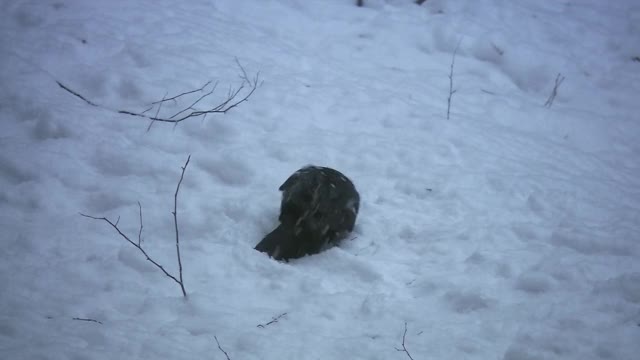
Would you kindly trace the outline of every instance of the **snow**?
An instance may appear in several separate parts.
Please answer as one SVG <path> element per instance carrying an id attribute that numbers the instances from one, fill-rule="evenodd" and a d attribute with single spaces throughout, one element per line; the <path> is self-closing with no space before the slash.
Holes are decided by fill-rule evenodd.
<path id="1" fill-rule="evenodd" d="M 225 359 L 213 336 L 232 359 L 409 359 L 400 351 L 406 322 L 406 347 L 414 359 L 635 359 L 640 351 L 640 122 L 640 61 L 640 6 L 637 1 L 465 1 L 431 0 L 419 7 L 409 0 L 367 0 L 361 9 L 348 0 L 248 0 L 134 1 L 25 0 L 3 2 L 0 18 L 0 284 L 0 359 Z M 277 223 L 281 182 L 307 163 L 339 169 L 354 182 L 362 198 L 355 232 L 337 248 L 286 263 L 277 262 L 252 249 Z M 214 104 L 240 83 L 236 57 L 250 76 L 259 71 L 262 83 L 249 100 L 229 112 L 172 124 L 154 123 L 117 113 L 114 109 L 142 111 L 152 102 L 217 81 Z M 178 196 L 178 216 L 186 300 L 177 285 L 104 222 L 81 217 L 79 213 L 112 219 L 130 238 L 138 240 L 140 202 L 143 213 L 142 247 L 171 274 L 177 274 L 173 217 L 174 193 L 188 154 L 192 155 Z M 446 117 L 450 64 L 458 42 L 453 78 L 455 91 L 449 121 Z M 544 107 L 559 73 L 566 77 L 551 107 Z M 57 80 L 99 105 L 94 107 L 58 87 Z M 187 106 L 192 99 L 163 106 L 166 116 Z"/>

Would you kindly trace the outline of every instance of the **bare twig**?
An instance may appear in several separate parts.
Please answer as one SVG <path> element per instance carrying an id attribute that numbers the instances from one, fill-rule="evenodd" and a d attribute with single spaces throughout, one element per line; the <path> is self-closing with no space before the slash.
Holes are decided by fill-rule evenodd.
<path id="1" fill-rule="evenodd" d="M 231 360 L 228 354 L 221 346 L 216 336 L 214 336 L 214 338 L 217 344 L 218 348 L 225 356 L 227 360 Z"/>
<path id="2" fill-rule="evenodd" d="M 407 322 L 404 323 L 405 327 L 402 339 L 402 349 L 398 348 L 395 349 L 400 352 L 405 352 L 407 356 L 408 356 L 410 360 L 414 360 L 411 355 L 407 349 L 405 345 L 405 341 L 407 332 Z"/>
<path id="3" fill-rule="evenodd" d="M 260 324 L 256 326 L 260 328 L 265 328 L 265 327 L 274 323 L 278 322 L 279 319 L 287 315 L 287 312 L 285 312 L 273 318 L 272 319 L 272 320 L 264 324 Z"/>
<path id="4" fill-rule="evenodd" d="M 92 106 L 98 107 L 100 106 L 87 99 L 78 93 L 72 90 L 58 81 L 56 79 L 56 83 L 63 89 L 68 92 L 84 101 L 88 104 Z"/>
<path id="5" fill-rule="evenodd" d="M 174 219 L 175 231 L 176 247 L 179 269 L 179 275 L 180 281 L 179 283 L 181 287 L 184 296 L 186 297 L 186 292 L 184 286 L 182 265 L 181 260 L 179 242 L 179 236 L 177 214 L 177 202 L 180 186 L 183 180 L 185 171 L 189 163 L 191 154 L 189 155 L 187 160 L 185 164 L 182 168 L 182 171 L 180 179 L 178 183 L 174 197 L 174 209 L 173 213 Z"/>
<path id="6" fill-rule="evenodd" d="M 88 318 L 83 318 L 75 317 L 71 319 L 74 320 L 81 321 L 94 322 L 102 325 L 103 323 L 97 320 Z"/>
<path id="7" fill-rule="evenodd" d="M 549 97 L 545 103 L 544 105 L 545 107 L 550 108 L 552 105 L 557 95 L 557 92 L 559 87 L 564 80 L 566 78 L 560 73 L 558 73 L 556 78 L 554 87 Z"/>
<path id="8" fill-rule="evenodd" d="M 453 96 L 457 91 L 457 89 L 453 89 L 453 77 L 455 61 L 456 56 L 462 39 L 460 39 L 453 53 L 451 62 L 450 66 L 449 81 L 449 93 L 447 101 L 447 119 L 451 118 L 450 117 L 450 113 L 451 101 Z"/>
<path id="9" fill-rule="evenodd" d="M 139 215 L 140 225 L 138 235 L 138 245 L 140 246 L 142 242 L 141 235 L 142 235 L 143 225 L 142 212 L 142 208 L 140 203 L 138 200 L 139 211 Z"/>
<path id="10" fill-rule="evenodd" d="M 113 109 L 91 101 L 72 89 L 58 81 L 56 81 L 61 88 L 73 95 L 81 99 L 90 105 L 121 114 L 148 119 L 154 122 L 163 122 L 176 124 L 193 117 L 204 116 L 208 114 L 225 114 L 242 103 L 247 101 L 261 84 L 260 75 L 258 71 L 251 79 L 247 74 L 244 68 L 236 58 L 236 62 L 240 69 L 242 82 L 237 89 L 230 88 L 226 99 L 217 105 L 212 106 L 205 110 L 197 110 L 193 107 L 214 93 L 216 85 L 209 91 L 194 102 L 189 106 L 169 117 L 159 116 L 160 106 L 167 101 L 176 100 L 183 96 L 192 94 L 204 90 L 212 81 L 207 82 L 202 88 L 186 92 L 167 98 L 163 96 L 163 99 L 152 103 L 152 107 L 141 112 L 119 109 Z M 146 113 L 152 109 L 154 105 L 159 105 L 155 117 Z M 246 91 L 242 97 L 241 96 L 242 91 Z M 148 127 L 149 130 L 152 124 Z"/>
<path id="11" fill-rule="evenodd" d="M 167 98 L 166 99 L 166 95 L 164 96 L 162 100 L 153 102 L 150 104 L 153 105 L 160 104 L 167 101 L 174 101 L 183 96 L 202 91 L 205 88 L 213 81 L 209 80 L 208 82 L 204 84 L 201 88 L 181 93 L 177 95 Z"/>
<path id="12" fill-rule="evenodd" d="M 201 96 L 185 109 L 181 110 L 170 117 L 169 118 L 169 119 L 173 119 L 177 117 L 177 116 L 186 112 L 187 111 L 191 110 L 195 110 L 194 108 L 198 103 L 212 94 L 213 94 L 217 87 L 218 82 L 216 82 L 210 91 Z"/>
<path id="13" fill-rule="evenodd" d="M 80 214 L 81 216 L 89 218 L 96 220 L 102 220 L 106 222 L 116 230 L 121 237 L 122 237 L 143 253 L 148 261 L 149 261 L 161 270 L 165 275 L 173 280 L 180 285 L 180 281 L 177 278 L 170 274 L 165 270 L 163 266 L 153 260 L 147 253 L 143 248 L 134 242 L 125 234 L 118 228 L 117 224 L 113 223 L 112 221 L 105 217 L 97 217 L 81 213 Z"/>
<path id="14" fill-rule="evenodd" d="M 151 258 L 143 248 L 141 242 L 141 237 L 143 225 L 142 222 L 142 208 L 140 202 L 138 202 L 139 208 L 140 227 L 138 234 L 138 243 L 134 242 L 125 234 L 121 230 L 118 226 L 119 218 L 115 223 L 105 217 L 98 217 L 81 213 L 80 215 L 87 218 L 104 221 L 110 225 L 124 239 L 139 250 L 146 258 L 150 262 L 158 268 L 168 277 L 178 284 L 180 286 L 183 296 L 187 298 L 187 295 L 184 284 L 181 258 L 179 244 L 179 237 L 177 217 L 177 200 L 180 186 L 183 180 L 185 171 L 190 161 L 190 154 L 185 164 L 182 168 L 182 172 L 174 196 L 174 207 L 173 211 L 176 237 L 176 246 L 179 269 L 179 274 L 178 278 L 166 271 L 163 266 Z"/>
<path id="15" fill-rule="evenodd" d="M 165 92 L 165 95 L 164 95 L 162 100 L 158 103 L 158 107 L 156 112 L 155 117 L 158 117 L 163 104 L 168 94 L 168 92 Z M 155 121 L 151 120 L 147 128 L 146 132 L 149 132 Z M 154 103 L 150 109 L 152 109 L 155 104 L 156 103 Z"/>

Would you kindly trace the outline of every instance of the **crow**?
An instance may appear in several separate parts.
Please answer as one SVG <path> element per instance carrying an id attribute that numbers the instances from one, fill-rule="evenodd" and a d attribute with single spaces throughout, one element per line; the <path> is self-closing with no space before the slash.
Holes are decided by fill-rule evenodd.
<path id="1" fill-rule="evenodd" d="M 282 193 L 282 198 L 279 219 L 280 223 L 272 232 L 268 234 L 256 245 L 255 249 L 265 253 L 277 260 L 287 260 L 318 253 L 327 248 L 334 245 L 348 233 L 353 230 L 359 209 L 360 197 L 353 183 L 344 175 L 338 171 L 330 168 L 309 165 L 300 169 L 290 176 L 279 188 Z"/>

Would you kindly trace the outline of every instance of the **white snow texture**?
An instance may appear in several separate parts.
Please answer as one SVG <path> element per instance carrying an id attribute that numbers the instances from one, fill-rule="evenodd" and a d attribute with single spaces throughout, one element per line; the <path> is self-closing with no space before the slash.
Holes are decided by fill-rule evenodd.
<path id="1" fill-rule="evenodd" d="M 640 2 L 633 0 L 429 0 L 419 7 L 413 0 L 367 0 L 358 8 L 353 0 L 110 0 L 5 0 L 0 13 L 0 359 L 226 359 L 213 336 L 232 360 L 267 359 L 446 359 L 639 359 L 640 345 Z M 307 163 L 335 168 L 353 180 L 362 198 L 355 231 L 337 247 L 284 264 L 252 249 L 277 223 L 281 182 Z M 250 77 L 260 72 L 260 85 L 249 99 L 227 113 L 189 119 L 176 125 L 156 122 L 121 114 L 116 110 L 145 111 L 151 102 L 217 82 L 216 92 L 192 108 L 197 111 L 218 103 L 242 83 L 236 58 Z M 134 242 L 139 238 L 139 200 L 143 215 L 142 248 L 171 274 L 178 275 L 173 217 L 174 195 L 183 164 L 191 153 L 177 204 L 186 299 L 178 286 L 105 222 L 82 217 L 79 213 L 112 219 Z M 165 102 L 158 113 L 166 118 L 192 104 L 203 92 Z M 451 116 L 446 118 L 452 57 L 458 45 L 453 72 Z M 565 76 L 551 106 L 545 106 L 558 74 Z M 92 106 L 58 86 L 56 80 L 98 105 Z"/>

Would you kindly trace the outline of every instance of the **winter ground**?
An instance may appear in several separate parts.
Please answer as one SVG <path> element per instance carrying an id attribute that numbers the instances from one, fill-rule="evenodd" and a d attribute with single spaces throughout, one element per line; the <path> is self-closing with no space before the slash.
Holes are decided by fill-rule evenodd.
<path id="1" fill-rule="evenodd" d="M 28 0 L 3 2 L 0 18 L 0 284 L 0 359 L 225 359 L 213 336 L 232 359 L 409 359 L 400 348 L 406 321 L 406 348 L 414 359 L 636 359 L 640 350 L 640 102 L 640 4 L 636 1 L 572 1 L 430 0 L 419 8 L 408 0 L 369 0 L 365 8 L 356 8 L 349 0 L 135 1 Z M 276 224 L 280 195 L 276 189 L 289 174 L 307 163 L 335 167 L 351 177 L 364 199 L 354 235 L 336 249 L 287 263 L 275 262 L 252 248 Z M 176 126 L 157 123 L 147 132 L 148 121 L 90 106 L 57 86 L 56 79 L 106 108 L 139 111 L 164 96 L 198 88 L 208 80 L 220 81 L 212 103 L 223 99 L 229 85 L 239 86 L 236 56 L 251 76 L 260 70 L 262 84 L 249 100 L 226 114 L 187 120 Z M 174 284 L 104 222 L 80 217 L 79 212 L 111 218 L 135 240 L 139 229 L 138 200 L 143 206 L 143 247 L 171 273 L 177 274 L 172 209 L 180 168 L 192 154 L 179 195 L 178 212 L 187 301 Z M 446 119 L 450 63 L 457 44 L 451 117 Z M 551 108 L 544 107 L 559 72 L 565 77 Z M 166 103 L 167 115 L 185 104 Z M 258 328 L 283 313 L 277 322 Z"/>

